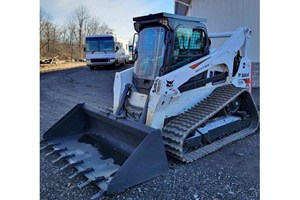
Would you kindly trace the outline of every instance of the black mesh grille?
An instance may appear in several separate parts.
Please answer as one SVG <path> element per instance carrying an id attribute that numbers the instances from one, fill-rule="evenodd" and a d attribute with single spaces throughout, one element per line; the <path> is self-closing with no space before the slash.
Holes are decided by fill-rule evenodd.
<path id="1" fill-rule="evenodd" d="M 91 62 L 107 62 L 110 60 L 107 58 L 104 58 L 100 59 L 91 59 Z"/>

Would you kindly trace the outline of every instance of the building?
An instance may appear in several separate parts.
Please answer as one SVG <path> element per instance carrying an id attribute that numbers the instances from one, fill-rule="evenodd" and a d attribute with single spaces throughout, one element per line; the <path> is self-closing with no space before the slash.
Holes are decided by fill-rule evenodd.
<path id="1" fill-rule="evenodd" d="M 252 30 L 252 37 L 251 44 L 250 57 L 252 61 L 252 67 L 253 87 L 259 87 L 259 78 L 260 56 L 259 25 L 259 0 L 175 0 L 175 14 L 198 17 L 205 18 L 208 20 L 206 24 L 208 32 L 221 32 L 234 31 L 238 27 L 242 26 L 246 26 Z"/>

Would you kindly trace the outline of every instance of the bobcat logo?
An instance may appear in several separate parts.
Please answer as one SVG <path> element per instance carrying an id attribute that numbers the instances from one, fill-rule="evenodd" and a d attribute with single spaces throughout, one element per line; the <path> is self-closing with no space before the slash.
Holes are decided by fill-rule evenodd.
<path id="1" fill-rule="evenodd" d="M 173 84 L 174 80 L 170 81 L 167 80 L 167 82 L 166 86 L 169 87 L 173 87 Z"/>

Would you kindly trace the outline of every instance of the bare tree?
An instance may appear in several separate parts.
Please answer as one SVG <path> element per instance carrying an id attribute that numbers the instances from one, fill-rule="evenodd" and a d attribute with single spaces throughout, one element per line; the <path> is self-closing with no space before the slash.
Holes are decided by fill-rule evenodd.
<path id="1" fill-rule="evenodd" d="M 109 28 L 109 26 L 104 22 L 103 21 L 102 25 L 101 25 L 98 33 L 101 34 L 109 34 L 113 33 L 113 29 Z"/>
<path id="2" fill-rule="evenodd" d="M 100 21 L 97 19 L 99 18 L 93 17 L 91 18 L 90 18 L 86 24 L 85 29 L 85 33 L 86 35 L 90 35 L 99 33 L 100 25 Z"/>
<path id="3" fill-rule="evenodd" d="M 109 34 L 113 32 L 113 29 L 109 28 L 107 24 L 103 22 L 101 25 L 99 18 L 98 20 L 98 18 L 94 16 L 95 17 L 91 17 L 86 24 L 85 30 L 85 34 L 88 35 L 105 34 Z"/>
<path id="4" fill-rule="evenodd" d="M 50 13 L 42 8 L 40 10 L 40 56 L 43 57 L 51 57 L 59 55 L 59 50 L 58 46 L 59 40 L 59 31 L 58 33 L 59 28 L 57 25 L 50 21 L 52 17 L 51 17 Z"/>
<path id="5" fill-rule="evenodd" d="M 59 26 L 52 22 L 50 13 L 42 8 L 40 10 L 40 54 L 41 58 L 45 57 L 50 58 L 48 57 L 58 56 L 63 59 L 78 59 L 83 57 L 83 47 L 84 39 L 86 35 L 97 34 L 105 34 L 112 33 L 113 30 L 105 23 L 100 21 L 97 17 L 91 17 L 88 10 L 85 6 L 81 6 L 76 9 L 68 16 L 66 21 L 63 26 Z"/>
<path id="6" fill-rule="evenodd" d="M 47 46 L 48 53 L 50 50 L 50 40 L 51 24 L 52 24 L 50 20 L 51 16 L 47 11 L 42 8 L 40 10 L 40 51 Z"/>
<path id="7" fill-rule="evenodd" d="M 68 38 L 69 37 L 68 34 L 68 27 L 64 25 L 60 27 L 59 28 L 59 35 L 58 39 L 61 44 L 67 44 Z"/>
<path id="8" fill-rule="evenodd" d="M 52 23 L 51 30 L 50 41 L 51 47 L 50 52 L 50 56 L 53 57 L 58 56 L 60 54 L 58 46 L 59 42 L 59 29 L 58 25 L 54 24 L 55 23 Z"/>
<path id="9" fill-rule="evenodd" d="M 88 9 L 84 6 L 79 6 L 77 9 L 76 8 L 72 14 L 73 21 L 76 25 L 76 28 L 78 33 L 77 38 L 78 38 L 78 42 L 79 52 L 80 50 L 79 56 L 82 57 L 83 51 L 83 33 L 85 25 L 90 17 L 90 15 Z"/>
<path id="10" fill-rule="evenodd" d="M 110 28 L 109 28 L 107 24 L 103 22 L 101 25 L 99 18 L 98 20 L 98 18 L 94 16 L 88 20 L 86 24 L 85 31 L 86 35 L 99 34 L 108 34 L 113 32 L 114 31 Z"/>
<path id="11" fill-rule="evenodd" d="M 40 34 L 42 34 L 46 27 L 47 23 L 51 22 L 50 21 L 51 17 L 50 13 L 45 10 L 46 9 L 40 8 Z"/>
<path id="12" fill-rule="evenodd" d="M 67 37 L 66 39 L 67 47 L 69 54 L 72 60 L 77 55 L 73 55 L 75 54 L 75 51 L 74 46 L 77 41 L 77 31 L 76 24 L 74 20 L 74 19 L 69 17 L 66 28 L 67 30 Z"/>
<path id="13" fill-rule="evenodd" d="M 43 30 L 41 35 L 40 36 L 40 51 L 41 57 L 50 57 L 57 56 L 59 53 L 59 49 L 57 45 L 58 45 L 59 41 L 59 30 L 58 32 L 59 27 L 53 23 L 52 24 L 49 20 L 45 25 L 44 30 Z"/>

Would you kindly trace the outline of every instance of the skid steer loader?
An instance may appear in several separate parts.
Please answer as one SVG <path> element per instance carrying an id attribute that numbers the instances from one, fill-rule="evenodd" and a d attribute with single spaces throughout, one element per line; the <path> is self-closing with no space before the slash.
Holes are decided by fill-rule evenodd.
<path id="1" fill-rule="evenodd" d="M 87 178 L 86 182 L 77 185 L 83 187 L 91 183 L 95 184 L 102 190 L 91 199 L 95 199 L 101 195 L 121 192 L 130 187 L 160 175 L 168 170 L 167 154 L 183 162 L 189 163 L 219 149 L 225 145 L 249 135 L 257 130 L 259 122 L 258 111 L 251 95 L 251 61 L 248 56 L 251 35 L 251 31 L 245 27 L 241 27 L 233 32 L 229 32 L 208 34 L 204 23 L 205 19 L 175 15 L 166 13 L 158 13 L 134 18 L 134 29 L 139 35 L 135 53 L 136 62 L 132 68 L 116 73 L 113 90 L 114 96 L 113 113 L 103 111 L 85 104 L 78 104 L 68 113 L 44 134 L 45 145 L 42 149 L 48 149 L 48 156 L 56 152 L 59 156 L 54 162 L 65 160 L 69 163 L 61 169 L 72 167 L 78 170 L 70 178 L 83 175 Z M 229 37 L 227 41 L 219 48 L 211 48 L 211 38 Z"/>

